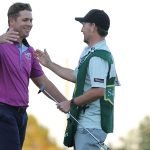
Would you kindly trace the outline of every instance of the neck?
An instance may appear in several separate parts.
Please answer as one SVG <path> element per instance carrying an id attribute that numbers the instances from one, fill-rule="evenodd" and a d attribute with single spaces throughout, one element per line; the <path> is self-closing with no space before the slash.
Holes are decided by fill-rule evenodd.
<path id="1" fill-rule="evenodd" d="M 22 43 L 23 39 L 21 38 L 20 37 L 17 41 L 18 43 Z"/>
<path id="2" fill-rule="evenodd" d="M 88 44 L 89 47 L 91 47 L 97 43 L 104 40 L 106 38 L 104 37 L 100 37 L 96 38 L 96 37 L 92 39 L 91 39 Z"/>

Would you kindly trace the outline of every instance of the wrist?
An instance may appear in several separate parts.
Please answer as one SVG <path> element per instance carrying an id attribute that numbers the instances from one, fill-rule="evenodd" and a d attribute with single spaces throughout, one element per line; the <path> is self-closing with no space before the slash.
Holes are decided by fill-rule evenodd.
<path id="1" fill-rule="evenodd" d="M 75 99 L 73 97 L 70 101 L 70 105 L 78 105 L 75 103 Z"/>

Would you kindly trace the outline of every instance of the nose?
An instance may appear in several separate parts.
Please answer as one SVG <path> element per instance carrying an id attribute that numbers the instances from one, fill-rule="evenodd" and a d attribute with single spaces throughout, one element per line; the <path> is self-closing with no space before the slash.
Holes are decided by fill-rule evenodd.
<path id="1" fill-rule="evenodd" d="M 32 27 L 33 26 L 32 21 L 29 21 L 29 25 Z"/>
<path id="2" fill-rule="evenodd" d="M 28 26 L 32 27 L 33 26 L 32 21 L 33 20 L 28 20 L 27 23 Z"/>

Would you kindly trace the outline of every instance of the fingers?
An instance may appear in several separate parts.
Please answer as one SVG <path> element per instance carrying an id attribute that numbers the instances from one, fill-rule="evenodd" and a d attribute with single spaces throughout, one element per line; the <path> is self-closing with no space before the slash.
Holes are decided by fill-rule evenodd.
<path id="1" fill-rule="evenodd" d="M 58 109 L 63 112 L 66 113 L 67 113 L 63 108 L 61 105 L 57 104 L 57 109 Z"/>
<path id="2" fill-rule="evenodd" d="M 8 37 L 9 39 L 10 37 L 10 40 L 18 39 L 19 37 L 19 32 L 13 30 L 13 28 L 10 28 L 6 34 Z"/>
<path id="3" fill-rule="evenodd" d="M 17 35 L 19 35 L 19 32 L 15 31 L 14 30 L 13 28 L 9 28 L 8 31 L 9 33 L 13 33 Z"/>
<path id="4" fill-rule="evenodd" d="M 13 43 L 11 40 L 4 40 L 4 43 L 14 44 Z"/>
<path id="5" fill-rule="evenodd" d="M 18 37 L 14 35 L 8 35 L 5 39 L 6 42 L 8 43 L 12 43 L 18 40 Z"/>
<path id="6" fill-rule="evenodd" d="M 57 108 L 61 111 L 65 113 L 68 113 L 70 109 L 70 106 L 68 102 L 62 102 L 57 104 Z"/>
<path id="7" fill-rule="evenodd" d="M 39 53 L 43 53 L 41 50 L 37 49 L 36 48 L 36 52 Z"/>
<path id="8" fill-rule="evenodd" d="M 45 53 L 41 51 L 42 50 L 36 49 L 35 53 L 37 57 L 40 57 Z"/>
<path id="9" fill-rule="evenodd" d="M 46 49 L 44 49 L 44 53 L 46 57 L 49 57 L 49 54 L 47 53 Z"/>
<path id="10" fill-rule="evenodd" d="M 47 53 L 46 49 L 44 49 L 44 53 Z"/>
<path id="11" fill-rule="evenodd" d="M 49 62 L 50 58 L 49 55 L 46 50 L 45 48 L 44 51 L 44 52 L 38 49 L 37 49 L 35 53 L 36 53 L 37 57 L 41 58 L 43 60 L 44 58 L 46 62 L 47 59 Z"/>
<path id="12" fill-rule="evenodd" d="M 44 53 L 42 50 L 36 49 L 36 53 L 41 54 L 45 54 L 43 53 L 48 54 L 46 50 L 47 49 L 44 49 Z"/>
<path id="13" fill-rule="evenodd" d="M 19 37 L 19 33 L 15 31 L 11 28 L 12 29 L 7 30 L 9 31 L 7 32 L 1 36 L 1 43 L 8 43 L 13 44 L 13 42 L 18 41 Z"/>
<path id="14" fill-rule="evenodd" d="M 46 49 L 44 49 L 44 52 L 48 57 L 49 55 Z"/>

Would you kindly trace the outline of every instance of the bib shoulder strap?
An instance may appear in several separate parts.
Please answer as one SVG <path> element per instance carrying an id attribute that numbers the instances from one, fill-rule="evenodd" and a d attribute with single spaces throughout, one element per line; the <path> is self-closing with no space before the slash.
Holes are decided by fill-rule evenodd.
<path id="1" fill-rule="evenodd" d="M 110 64 L 112 64 L 113 63 L 112 54 L 108 51 L 100 49 L 95 49 L 91 57 L 93 56 L 97 56 L 105 60 Z"/>

